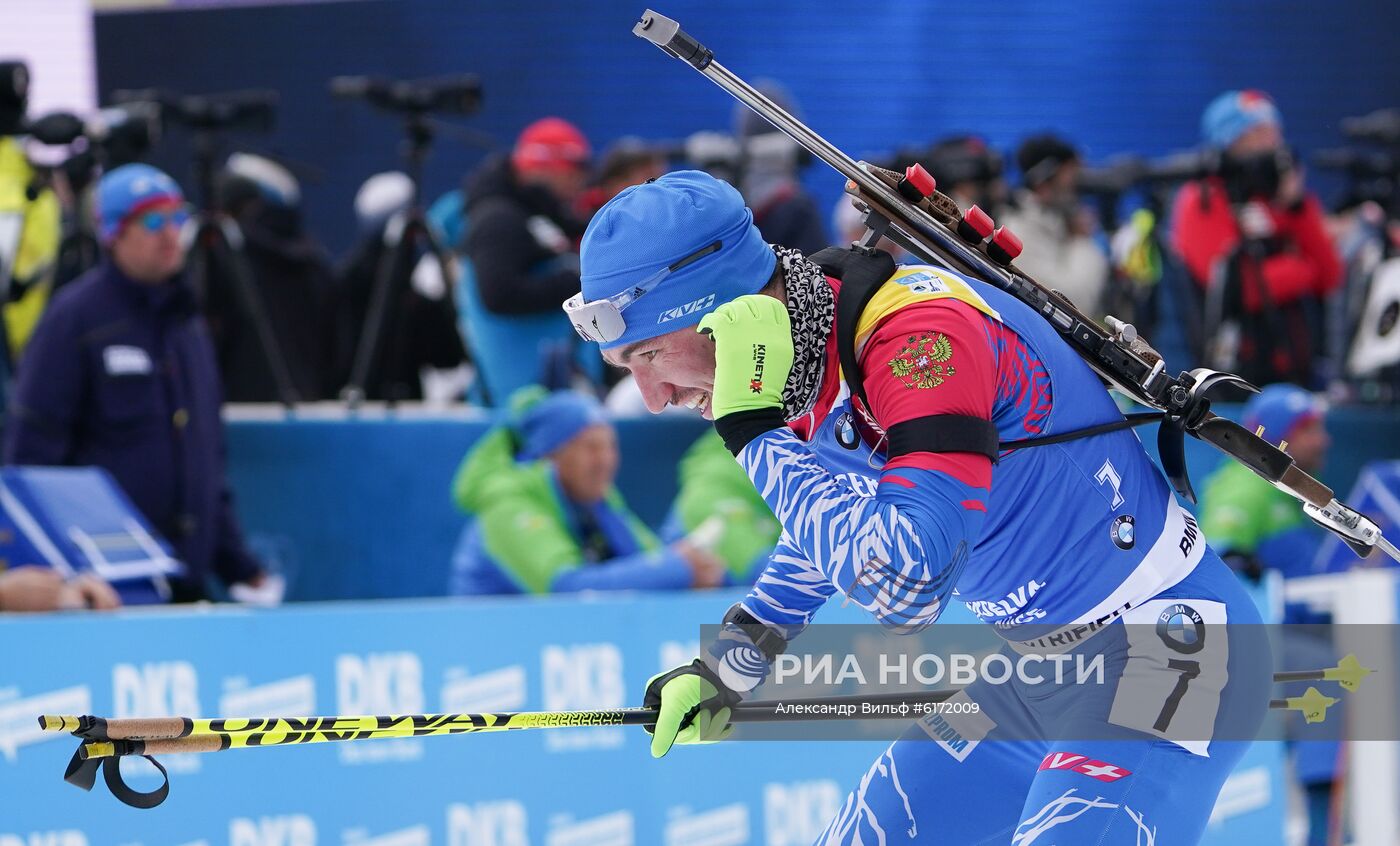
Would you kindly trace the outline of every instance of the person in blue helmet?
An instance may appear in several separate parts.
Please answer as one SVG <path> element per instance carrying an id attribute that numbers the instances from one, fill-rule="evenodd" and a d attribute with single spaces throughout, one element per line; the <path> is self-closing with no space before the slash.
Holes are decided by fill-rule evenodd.
<path id="1" fill-rule="evenodd" d="M 4 439 L 4 463 L 51 466 L 99 466 L 105 468 L 150 522 L 171 544 L 188 572 L 170 582 L 176 601 L 208 598 L 208 580 L 216 576 L 227 585 L 265 586 L 266 573 L 245 545 L 225 477 L 221 384 L 214 349 L 192 292 L 181 276 L 186 254 L 179 232 L 190 216 L 181 190 L 171 177 L 150 165 L 129 163 L 104 175 L 96 188 L 98 228 L 105 255 L 100 264 L 59 291 L 40 320 L 21 364 Z"/>
<path id="2" fill-rule="evenodd" d="M 1205 299 L 1207 319 L 1221 327 L 1212 333 L 1206 363 L 1238 374 L 1258 385 L 1280 382 L 1310 384 L 1318 380 L 1318 352 L 1323 349 L 1320 317 L 1327 302 L 1343 284 L 1344 270 L 1318 197 L 1306 187 L 1304 169 L 1289 150 L 1279 109 L 1267 93 L 1257 90 L 1230 90 L 1217 95 L 1207 106 L 1201 117 L 1202 142 L 1219 159 L 1212 175 L 1184 184 L 1174 199 L 1170 228 L 1171 244 Z"/>
<path id="3" fill-rule="evenodd" d="M 766 680 L 771 664 L 830 598 L 841 595 L 896 632 L 918 631 L 958 599 L 1003 637 L 1005 655 L 1102 656 L 1111 673 L 1107 684 L 973 682 L 954 698 L 975 707 L 923 716 L 876 760 L 818 842 L 827 843 L 1191 844 L 1200 838 L 1219 789 L 1262 719 L 1267 699 L 1268 647 L 1257 638 L 1259 613 L 1239 582 L 1212 550 L 1131 432 L 1117 430 L 1034 448 L 1001 449 L 997 443 L 1067 433 L 1123 419 L 1097 377 L 1036 313 L 992 286 L 947 271 L 835 250 L 813 256 L 763 241 L 737 191 L 703 173 L 682 171 L 624 191 L 596 214 L 582 241 L 582 291 L 563 305 L 580 335 L 599 343 L 607 360 L 632 372 L 651 411 L 678 404 L 696 409 L 714 425 L 784 528 L 779 544 L 751 592 L 727 614 L 720 634 L 695 661 L 651 679 L 644 702 L 659 709 L 650 751 L 660 758 L 674 745 L 724 738 L 730 709 Z M 855 321 L 837 314 L 843 287 L 862 275 L 880 282 Z M 838 366 L 844 353 L 856 357 L 857 367 Z"/>

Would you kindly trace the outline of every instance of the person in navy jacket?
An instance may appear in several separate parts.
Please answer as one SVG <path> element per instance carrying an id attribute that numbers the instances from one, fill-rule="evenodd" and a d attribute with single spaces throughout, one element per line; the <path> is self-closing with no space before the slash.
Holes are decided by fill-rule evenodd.
<path id="1" fill-rule="evenodd" d="M 99 183 L 96 200 L 104 258 L 100 264 L 58 293 L 42 318 L 18 370 L 17 385 L 4 436 L 4 459 L 8 464 L 98 466 L 107 470 L 151 523 L 171 543 L 188 570 L 171 584 L 177 601 L 205 598 L 210 574 L 229 584 L 261 585 L 264 572 L 245 547 L 225 480 L 223 431 L 220 416 L 222 393 L 214 351 L 193 294 L 180 277 L 186 253 L 179 234 L 189 215 L 180 188 L 166 173 L 140 163 L 111 170 Z"/>

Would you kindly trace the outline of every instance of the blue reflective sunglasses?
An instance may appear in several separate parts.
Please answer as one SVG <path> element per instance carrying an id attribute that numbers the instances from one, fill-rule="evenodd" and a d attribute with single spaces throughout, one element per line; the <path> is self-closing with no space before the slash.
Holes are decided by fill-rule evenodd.
<path id="1" fill-rule="evenodd" d="M 187 209 L 181 208 L 167 211 L 150 211 L 143 214 L 139 217 L 140 222 L 147 231 L 153 233 L 159 232 L 168 225 L 173 225 L 178 229 L 183 227 L 191 217 Z"/>

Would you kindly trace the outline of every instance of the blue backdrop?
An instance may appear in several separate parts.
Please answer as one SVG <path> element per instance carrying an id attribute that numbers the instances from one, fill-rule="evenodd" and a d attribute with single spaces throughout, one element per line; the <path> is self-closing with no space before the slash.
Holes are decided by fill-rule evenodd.
<path id="1" fill-rule="evenodd" d="M 451 501 L 451 480 L 466 451 L 489 426 L 487 415 L 470 412 L 450 416 L 237 421 L 228 426 L 229 478 L 245 528 L 258 554 L 276 559 L 289 578 L 289 599 L 360 599 L 445 595 L 451 554 L 466 518 Z M 668 416 L 656 419 L 618 421 L 622 457 L 617 484 L 640 517 L 656 528 L 661 524 L 675 494 L 678 459 L 708 425 L 697 419 Z"/>
<path id="2" fill-rule="evenodd" d="M 442 595 L 447 585 L 450 555 L 465 518 L 450 502 L 450 479 L 467 449 L 488 427 L 485 417 L 469 413 L 443 417 L 353 417 L 341 419 L 238 420 L 228 426 L 229 476 L 244 525 L 259 554 L 279 560 L 289 578 L 291 599 L 351 599 Z M 643 519 L 658 527 L 675 495 L 677 461 L 706 425 L 690 418 L 668 416 L 618 422 L 622 459 L 617 486 Z M 1340 408 L 1329 414 L 1328 427 L 1334 444 L 1322 479 L 1344 496 L 1349 493 L 1362 464 L 1371 459 L 1400 458 L 1400 413 L 1378 409 Z M 1186 456 L 1198 489 L 1221 458 L 1213 448 L 1188 437 Z M 1150 426 L 1138 430 L 1145 445 L 1155 454 L 1156 431 Z M 1222 413 L 1234 417 L 1239 409 L 1221 408 Z"/>
<path id="3" fill-rule="evenodd" d="M 1214 94 L 1231 87 L 1263 87 L 1278 99 L 1291 140 L 1305 152 L 1339 142 L 1339 118 L 1400 103 L 1400 66 L 1392 58 L 1400 24 L 1391 0 L 1357 0 L 1343 4 L 1225 0 L 1211 3 L 1011 0 L 1001 3 L 787 0 L 757 4 L 732 0 L 670 0 L 657 6 L 717 52 L 717 59 L 745 78 L 776 77 L 788 83 L 813 127 L 853 155 L 867 155 L 952 132 L 977 131 L 1004 150 L 1035 130 L 1059 129 L 1082 143 L 1090 160 L 1126 151 L 1156 154 L 1196 144 L 1200 111 Z M 648 0 L 501 2 L 497 0 L 364 0 L 353 2 L 194 11 L 148 11 L 97 15 L 96 36 L 100 90 L 163 86 L 191 92 L 246 87 L 278 88 L 283 103 L 276 133 L 248 140 L 303 163 L 322 180 L 305 188 L 312 225 L 337 249 L 350 241 L 352 193 L 365 177 L 396 164 L 398 129 L 364 105 L 331 100 L 324 83 L 332 75 L 356 73 L 420 76 L 468 71 L 480 74 L 487 94 L 483 112 L 464 123 L 507 146 L 527 122 L 552 112 L 576 121 L 599 146 L 624 134 L 673 139 L 701 129 L 727 129 L 734 103 L 707 80 L 629 33 Z M 427 195 L 454 188 L 482 152 L 446 135 L 428 169 Z M 187 148 L 178 134 L 155 158 L 182 179 L 188 175 Z M 807 180 L 829 207 L 841 181 L 823 168 L 812 168 Z"/>

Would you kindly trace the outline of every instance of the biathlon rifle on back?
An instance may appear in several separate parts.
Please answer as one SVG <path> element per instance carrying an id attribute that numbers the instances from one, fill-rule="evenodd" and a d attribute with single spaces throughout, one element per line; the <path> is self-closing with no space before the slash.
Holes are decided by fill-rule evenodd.
<path id="1" fill-rule="evenodd" d="M 1162 358 L 1130 325 L 1109 316 L 1106 328 L 1079 311 L 1067 297 L 1036 282 L 1012 263 L 1021 251 L 1020 239 L 975 205 L 965 211 L 937 189 L 934 179 L 919 165 L 911 165 L 903 174 L 852 159 L 718 62 L 711 51 L 681 29 L 677 21 L 647 9 L 632 32 L 687 63 L 847 179 L 845 189 L 863 210 L 866 233 L 852 248 L 868 252 L 884 236 L 920 259 L 993 284 L 1038 312 L 1111 388 L 1156 411 L 1159 421 L 1158 446 L 1163 468 L 1177 493 L 1192 502 L 1196 501 L 1185 466 L 1184 434 L 1209 443 L 1300 502 L 1308 516 L 1341 539 L 1363 558 L 1377 547 L 1400 562 L 1400 550 L 1384 538 L 1376 523 L 1338 500 L 1329 488 L 1298 467 L 1286 452 L 1236 423 L 1210 412 L 1209 392 L 1227 383 L 1252 392 L 1259 390 L 1237 375 L 1201 368 L 1171 376 Z"/>

